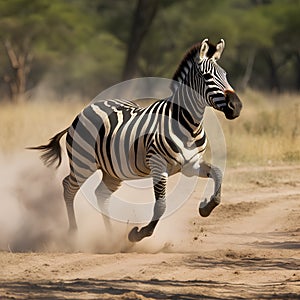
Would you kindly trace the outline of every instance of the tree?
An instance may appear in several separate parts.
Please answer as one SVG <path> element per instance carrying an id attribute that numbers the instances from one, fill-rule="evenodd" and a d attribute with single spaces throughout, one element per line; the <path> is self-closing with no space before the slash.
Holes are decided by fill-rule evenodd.
<path id="1" fill-rule="evenodd" d="M 273 20 L 280 28 L 274 36 L 272 49 L 270 49 L 270 54 L 271 58 L 269 66 L 271 70 L 273 69 L 282 87 L 291 88 L 294 86 L 299 92 L 300 88 L 300 44 L 299 35 L 300 21 L 299 17 L 300 13 L 300 2 L 296 0 L 284 0 L 279 3 L 274 1 L 273 5 L 270 8 L 269 15 L 271 14 Z M 272 72 L 270 72 L 272 77 Z"/>
<path id="2" fill-rule="evenodd" d="M 141 46 L 143 41 L 149 30 L 153 20 L 157 12 L 158 6 L 158 0 L 151 0 L 153 1 L 145 0 L 138 0 L 137 3 L 133 18 L 130 35 L 127 46 L 128 47 L 126 59 L 123 72 L 123 80 L 130 78 L 134 76 L 137 69 L 138 63 L 138 57 Z"/>
<path id="3" fill-rule="evenodd" d="M 25 99 L 28 88 L 28 81 L 36 56 L 46 56 L 55 51 L 68 52 L 72 51 L 73 46 L 79 39 L 84 37 L 85 33 L 89 30 L 88 20 L 84 13 L 77 7 L 71 3 L 64 1 L 54 0 L 50 2 L 46 0 L 34 0 L 30 1 L 24 0 L 9 0 L 11 1 L 0 0 L 0 38 L 2 45 L 1 50 L 6 53 L 7 59 L 2 75 L 4 82 L 8 84 L 12 101 L 19 102 Z"/>

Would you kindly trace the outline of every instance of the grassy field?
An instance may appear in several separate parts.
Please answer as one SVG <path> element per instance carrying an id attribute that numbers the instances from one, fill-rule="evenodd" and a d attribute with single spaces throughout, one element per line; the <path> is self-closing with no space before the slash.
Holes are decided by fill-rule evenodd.
<path id="1" fill-rule="evenodd" d="M 265 94 L 252 91 L 248 91 L 240 95 L 244 105 L 241 115 L 238 119 L 230 122 L 222 118 L 220 118 L 226 139 L 227 147 L 227 160 L 229 165 L 244 164 L 262 164 L 283 163 L 300 161 L 300 95 L 292 94 Z"/>
<path id="2" fill-rule="evenodd" d="M 34 145 L 38 145 L 47 142 L 49 138 L 58 132 L 68 127 L 76 116 L 87 103 L 63 101 L 62 102 L 32 101 L 33 102 L 22 103 L 18 105 L 8 103 L 4 103 L 1 105 L 0 116 L 0 124 L 1 128 L 0 135 L 0 144 L 1 152 L 5 154 L 9 153 L 22 151 L 26 147 Z"/>
<path id="3" fill-rule="evenodd" d="M 244 164 L 251 165 L 259 164 L 261 165 L 277 163 L 291 163 L 300 161 L 300 95 L 294 94 L 265 94 L 250 90 L 240 95 L 244 105 L 241 116 L 233 121 L 226 120 L 221 113 L 217 113 L 225 135 L 227 146 L 227 163 L 232 166 Z M 33 101 L 18 105 L 7 103 L 2 103 L 0 113 L 0 142 L 1 152 L 5 154 L 22 151 L 25 147 L 45 143 L 52 136 L 69 125 L 78 113 L 89 102 L 69 101 L 56 102 L 38 101 Z"/>

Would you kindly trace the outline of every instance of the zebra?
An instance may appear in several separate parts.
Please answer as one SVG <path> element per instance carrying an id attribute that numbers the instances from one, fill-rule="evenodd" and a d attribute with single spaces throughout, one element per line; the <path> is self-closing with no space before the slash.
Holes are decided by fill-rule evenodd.
<path id="1" fill-rule="evenodd" d="M 166 189 L 168 177 L 180 172 L 187 176 L 195 176 L 214 179 L 214 190 L 209 201 L 205 200 L 199 207 L 199 212 L 202 217 L 207 217 L 221 201 L 221 186 L 223 175 L 221 170 L 216 166 L 204 161 L 203 156 L 207 143 L 207 139 L 203 126 L 203 118 L 205 107 L 210 106 L 217 110 L 222 111 L 227 119 L 234 119 L 239 116 L 242 108 L 242 103 L 233 88 L 228 83 L 225 70 L 220 67 L 217 62 L 220 58 L 225 46 L 223 38 L 216 46 L 205 39 L 189 49 L 175 71 L 170 88 L 172 92 L 171 96 L 163 99 L 159 99 L 147 107 L 142 107 L 131 101 L 120 99 L 109 99 L 94 102 L 83 109 L 74 120 L 71 126 L 58 133 L 50 139 L 48 144 L 29 148 L 43 151 L 41 158 L 48 167 L 56 162 L 58 168 L 62 160 L 60 140 L 66 133 L 66 148 L 69 159 L 70 173 L 63 180 L 64 198 L 67 210 L 69 223 L 69 232 L 77 231 L 77 226 L 74 211 L 74 198 L 81 185 L 97 170 L 102 170 L 102 180 L 95 190 L 96 196 L 102 212 L 107 210 L 107 204 L 112 194 L 118 190 L 123 180 L 152 177 L 155 200 L 152 218 L 149 223 L 141 228 L 137 227 L 132 228 L 128 235 L 129 242 L 137 242 L 152 235 L 156 226 L 166 209 Z"/>

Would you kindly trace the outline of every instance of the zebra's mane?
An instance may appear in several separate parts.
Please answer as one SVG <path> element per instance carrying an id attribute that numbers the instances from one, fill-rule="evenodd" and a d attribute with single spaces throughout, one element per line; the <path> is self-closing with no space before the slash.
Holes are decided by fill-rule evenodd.
<path id="1" fill-rule="evenodd" d="M 185 77 L 193 64 L 194 64 L 196 57 L 199 56 L 200 49 L 203 42 L 199 42 L 192 46 L 185 54 L 183 58 L 179 64 L 172 78 L 173 82 L 171 84 L 171 90 L 174 92 L 177 88 L 179 85 L 176 83 L 179 82 L 179 83 L 184 81 Z M 216 46 L 212 44 L 209 42 L 206 43 L 209 45 L 209 49 L 207 53 L 207 57 L 210 58 L 212 57 L 216 50 Z"/>

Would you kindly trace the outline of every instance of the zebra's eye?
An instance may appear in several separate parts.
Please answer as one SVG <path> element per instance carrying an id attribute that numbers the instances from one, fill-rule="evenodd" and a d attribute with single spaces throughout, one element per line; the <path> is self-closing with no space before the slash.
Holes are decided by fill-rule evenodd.
<path id="1" fill-rule="evenodd" d="M 212 77 L 212 75 L 208 73 L 204 74 L 203 75 L 204 79 L 206 80 L 210 80 Z"/>

